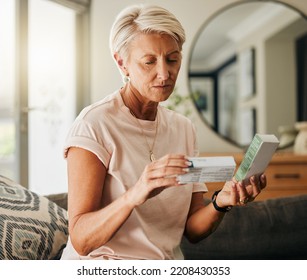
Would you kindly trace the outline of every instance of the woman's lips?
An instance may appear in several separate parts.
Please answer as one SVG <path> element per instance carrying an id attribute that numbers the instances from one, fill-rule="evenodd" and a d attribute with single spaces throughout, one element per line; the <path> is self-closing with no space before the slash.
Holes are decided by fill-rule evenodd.
<path id="1" fill-rule="evenodd" d="M 153 87 L 158 88 L 164 88 L 172 86 L 170 85 L 156 85 Z"/>

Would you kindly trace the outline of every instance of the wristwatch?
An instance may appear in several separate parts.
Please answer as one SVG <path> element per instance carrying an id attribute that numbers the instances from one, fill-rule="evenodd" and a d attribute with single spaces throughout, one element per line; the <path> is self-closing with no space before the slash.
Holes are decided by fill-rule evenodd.
<path id="1" fill-rule="evenodd" d="M 232 206 L 223 207 L 219 207 L 216 202 L 216 200 L 218 193 L 222 190 L 217 190 L 219 191 L 215 191 L 212 197 L 212 202 L 215 209 L 220 212 L 225 212 L 223 213 L 230 211 L 232 208 Z"/>

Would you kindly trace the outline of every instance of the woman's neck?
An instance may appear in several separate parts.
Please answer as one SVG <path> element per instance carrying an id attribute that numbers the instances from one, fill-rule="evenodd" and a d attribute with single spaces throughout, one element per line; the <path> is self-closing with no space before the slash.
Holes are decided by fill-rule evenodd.
<path id="1" fill-rule="evenodd" d="M 139 119 L 154 121 L 156 117 L 158 103 L 156 102 L 148 101 L 144 101 L 144 97 L 140 95 L 136 89 L 128 82 L 121 90 L 120 92 L 125 105 L 125 106 L 129 108 L 131 114 L 135 117 Z"/>

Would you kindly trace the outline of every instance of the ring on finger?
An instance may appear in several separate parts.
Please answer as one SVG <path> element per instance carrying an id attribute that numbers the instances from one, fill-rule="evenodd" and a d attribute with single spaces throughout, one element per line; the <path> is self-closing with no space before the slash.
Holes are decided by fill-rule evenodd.
<path id="1" fill-rule="evenodd" d="M 245 199 L 240 199 L 240 203 L 242 204 L 246 204 L 247 203 L 249 199 L 247 198 L 243 198 Z"/>

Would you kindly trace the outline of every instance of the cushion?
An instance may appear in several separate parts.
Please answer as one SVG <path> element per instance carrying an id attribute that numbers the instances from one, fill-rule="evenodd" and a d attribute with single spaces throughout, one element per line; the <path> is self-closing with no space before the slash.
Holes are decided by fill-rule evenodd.
<path id="1" fill-rule="evenodd" d="M 67 212 L 56 204 L 45 197 L 36 194 L 7 178 L 0 175 L 0 259 L 21 260 L 36 260 L 59 259 L 62 252 L 66 244 L 68 236 L 68 229 Z"/>
<path id="2" fill-rule="evenodd" d="M 296 196 L 292 196 L 252 202 L 243 207 L 235 207 L 229 212 L 225 216 L 220 225 L 215 232 L 205 239 L 195 244 L 191 244 L 184 238 L 182 242 L 182 249 L 186 259 L 307 259 L 307 195 L 300 195 Z"/>

